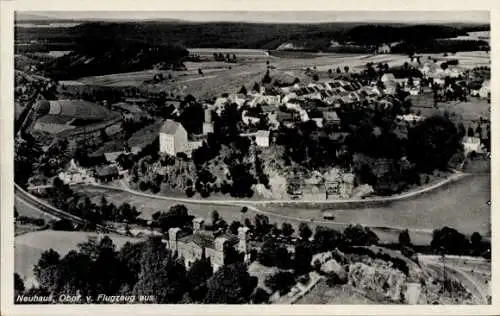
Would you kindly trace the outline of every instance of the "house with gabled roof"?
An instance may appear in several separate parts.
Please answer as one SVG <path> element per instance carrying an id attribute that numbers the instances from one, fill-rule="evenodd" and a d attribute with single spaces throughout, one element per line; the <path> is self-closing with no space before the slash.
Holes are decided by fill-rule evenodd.
<path id="1" fill-rule="evenodd" d="M 164 153 L 170 155 L 175 156 L 177 153 L 182 152 L 187 148 L 188 138 L 187 132 L 181 123 L 168 119 L 167 119 L 162 126 L 159 133 L 160 153 Z"/>

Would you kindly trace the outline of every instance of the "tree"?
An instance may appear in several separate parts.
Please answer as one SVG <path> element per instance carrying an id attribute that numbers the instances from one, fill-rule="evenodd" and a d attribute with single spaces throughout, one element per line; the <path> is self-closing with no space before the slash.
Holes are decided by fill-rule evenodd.
<path id="1" fill-rule="evenodd" d="M 312 78 L 313 78 L 314 81 L 318 81 L 319 79 L 319 78 L 318 74 L 314 74 Z"/>
<path id="2" fill-rule="evenodd" d="M 301 239 L 304 240 L 309 240 L 309 239 L 312 235 L 312 231 L 306 223 L 300 223 L 299 228 L 299 234 Z"/>
<path id="3" fill-rule="evenodd" d="M 460 139 L 456 128 L 450 120 L 441 116 L 433 116 L 426 119 L 415 127 L 411 129 L 408 134 L 408 145 L 407 150 L 409 159 L 415 163 L 417 168 L 424 172 L 431 172 L 436 169 L 443 170 L 447 168 L 450 158 L 461 148 Z"/>
<path id="4" fill-rule="evenodd" d="M 27 135 L 21 139 L 16 137 L 14 144 L 15 144 L 14 151 L 14 179 L 15 183 L 23 187 L 25 186 L 28 180 L 31 176 L 34 170 L 35 163 L 39 158 L 41 153 L 41 149 L 35 141 L 35 140 L 31 135 Z"/>
<path id="5" fill-rule="evenodd" d="M 203 251 L 202 257 L 194 261 L 190 269 L 187 274 L 187 279 L 190 285 L 189 294 L 192 300 L 196 302 L 202 302 L 206 295 L 207 288 L 206 284 L 208 280 L 213 274 L 213 270 L 209 257 L 207 259 Z"/>
<path id="6" fill-rule="evenodd" d="M 214 226 L 216 226 L 218 222 L 221 218 L 220 219 L 220 215 L 217 210 L 213 210 L 211 214 L 212 224 Z"/>
<path id="7" fill-rule="evenodd" d="M 241 212 L 242 214 L 246 214 L 248 210 L 248 208 L 249 207 L 245 206 L 241 208 Z"/>
<path id="8" fill-rule="evenodd" d="M 455 229 L 448 227 L 444 227 L 441 229 L 437 229 L 433 231 L 433 235 L 431 243 L 431 247 L 434 251 L 438 253 L 442 252 L 455 255 L 461 255 L 465 254 L 469 251 L 470 247 L 470 243 L 468 238 L 463 234 L 459 232 Z"/>
<path id="9" fill-rule="evenodd" d="M 260 92 L 261 88 L 259 84 L 256 82 L 255 82 L 253 87 L 252 90 L 252 91 L 259 92 Z"/>
<path id="10" fill-rule="evenodd" d="M 269 302 L 270 294 L 265 290 L 259 287 L 254 291 L 254 292 L 251 297 L 251 302 L 254 304 L 265 304 Z"/>
<path id="11" fill-rule="evenodd" d="M 229 226 L 229 230 L 232 234 L 237 235 L 238 233 L 238 229 L 243 226 L 242 225 L 239 221 L 233 221 Z"/>
<path id="12" fill-rule="evenodd" d="M 343 240 L 342 235 L 339 231 L 322 226 L 317 226 L 314 237 L 314 242 L 317 253 L 318 252 L 330 251 L 342 245 Z"/>
<path id="13" fill-rule="evenodd" d="M 202 76 L 204 76 L 203 72 L 202 72 L 201 68 L 198 68 L 198 74 Z"/>
<path id="14" fill-rule="evenodd" d="M 264 242 L 258 255 L 258 261 L 262 264 L 269 267 L 276 266 L 280 268 L 288 268 L 290 264 L 290 255 L 287 249 L 284 245 L 279 243 L 272 239 L 268 239 L 268 240 Z"/>
<path id="15" fill-rule="evenodd" d="M 311 262 L 313 254 L 313 248 L 312 244 L 308 241 L 303 241 L 296 244 L 295 248 L 295 252 L 293 264 L 295 275 L 301 275 L 310 271 L 311 267 Z"/>
<path id="16" fill-rule="evenodd" d="M 476 254 L 483 250 L 482 248 L 483 248 L 481 243 L 482 241 L 482 236 L 478 232 L 474 232 L 471 236 L 470 240 L 472 249 Z"/>
<path id="17" fill-rule="evenodd" d="M 268 277 L 265 281 L 265 285 L 270 288 L 274 292 L 279 291 L 280 296 L 281 296 L 289 292 L 296 282 L 294 275 L 290 272 L 279 272 Z"/>
<path id="18" fill-rule="evenodd" d="M 43 284 L 44 288 L 48 290 L 51 293 L 55 293 L 59 287 L 60 279 L 60 270 L 59 272 L 60 257 L 59 253 L 50 248 L 42 253 L 38 262 L 33 269 L 34 274 L 39 284 Z"/>
<path id="19" fill-rule="evenodd" d="M 19 214 L 16 207 L 14 207 L 14 218 L 17 219 L 19 215 Z"/>
<path id="20" fill-rule="evenodd" d="M 406 230 L 401 231 L 399 235 L 399 243 L 400 247 L 411 247 L 412 245 L 408 229 L 404 229 Z"/>
<path id="21" fill-rule="evenodd" d="M 24 283 L 22 279 L 18 273 L 14 273 L 14 296 L 17 297 L 17 296 L 25 291 L 25 287 Z"/>
<path id="22" fill-rule="evenodd" d="M 260 238 L 261 238 L 267 234 L 268 234 L 271 228 L 270 224 L 269 223 L 269 219 L 267 216 L 260 214 L 256 214 L 254 220 L 255 226 L 254 230 L 254 234 Z"/>
<path id="23" fill-rule="evenodd" d="M 125 264 L 124 269 L 128 272 L 123 274 L 123 283 L 127 285 L 132 288 L 137 281 L 139 273 L 141 272 L 141 262 L 142 254 L 146 246 L 146 242 L 142 242 L 136 243 L 126 242 L 121 248 L 117 254 L 118 260 Z"/>
<path id="24" fill-rule="evenodd" d="M 266 73 L 263 78 L 262 81 L 263 84 L 267 84 L 271 83 L 272 79 L 271 79 L 269 70 L 267 70 Z"/>
<path id="25" fill-rule="evenodd" d="M 474 128 L 473 130 L 472 126 L 469 126 L 468 129 L 467 136 L 470 137 L 474 137 L 475 135 Z"/>
<path id="26" fill-rule="evenodd" d="M 458 131 L 458 135 L 461 139 L 462 138 L 466 135 L 466 132 L 464 124 L 461 121 L 458 125 L 457 129 Z"/>
<path id="27" fill-rule="evenodd" d="M 178 204 L 171 207 L 168 212 L 164 213 L 164 212 L 160 213 L 159 217 L 153 221 L 152 226 L 161 228 L 163 232 L 169 231 L 168 229 L 176 227 L 183 228 L 191 223 L 192 216 L 189 216 L 187 208 L 184 205 Z"/>
<path id="28" fill-rule="evenodd" d="M 248 92 L 245 86 L 243 84 L 242 86 L 238 93 L 246 95 L 248 94 Z"/>
<path id="29" fill-rule="evenodd" d="M 349 71 L 349 66 L 344 66 L 344 70 L 347 74 Z"/>
<path id="30" fill-rule="evenodd" d="M 246 266 L 242 263 L 237 263 L 221 267 L 208 281 L 207 288 L 207 294 L 205 299 L 205 303 L 214 304 L 243 304 L 249 301 L 252 293 L 257 284 L 257 278 L 251 277 L 247 270 Z"/>
<path id="31" fill-rule="evenodd" d="M 370 229 L 368 227 L 364 227 L 358 224 L 359 225 L 349 225 L 344 231 L 344 241 L 346 245 L 353 246 L 363 246 L 376 245 L 379 240 L 378 236 Z"/>
<path id="32" fill-rule="evenodd" d="M 291 237 L 293 235 L 294 231 L 294 229 L 292 225 L 288 223 L 284 222 L 282 225 L 282 234 L 287 238 Z"/>
<path id="33" fill-rule="evenodd" d="M 137 282 L 134 286 L 132 293 L 135 295 L 153 295 L 156 299 L 155 303 L 163 304 L 168 303 L 175 303 L 180 301 L 187 289 L 186 271 L 183 263 L 179 262 L 164 246 L 160 238 L 154 237 L 148 240 L 142 255 L 141 262 L 141 270 Z"/>

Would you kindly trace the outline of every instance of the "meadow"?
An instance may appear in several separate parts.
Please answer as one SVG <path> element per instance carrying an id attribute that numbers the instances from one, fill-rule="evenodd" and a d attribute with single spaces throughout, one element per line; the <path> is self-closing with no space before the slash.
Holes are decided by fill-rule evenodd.
<path id="1" fill-rule="evenodd" d="M 84 232 L 73 232 L 61 231 L 46 230 L 42 231 L 27 233 L 22 235 L 16 236 L 14 245 L 15 249 L 14 254 L 15 272 L 21 275 L 24 280 L 26 286 L 32 285 L 35 280 L 33 272 L 33 267 L 38 261 L 42 253 L 48 249 L 52 249 L 58 252 L 61 257 L 70 251 L 76 249 L 79 243 L 85 242 L 90 237 L 95 237 L 100 236 L 96 233 Z M 127 242 L 138 242 L 143 239 L 122 236 L 113 234 L 108 234 L 118 250 Z"/>

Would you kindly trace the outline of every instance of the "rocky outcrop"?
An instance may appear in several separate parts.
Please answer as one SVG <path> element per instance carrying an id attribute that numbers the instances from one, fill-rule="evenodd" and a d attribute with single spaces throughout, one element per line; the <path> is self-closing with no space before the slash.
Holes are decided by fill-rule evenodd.
<path id="1" fill-rule="evenodd" d="M 390 300 L 399 302 L 404 301 L 404 294 L 406 291 L 406 276 L 400 271 L 391 267 L 388 263 L 379 260 L 375 260 L 369 265 L 361 262 L 357 262 L 349 266 L 348 283 L 368 293 L 377 293 Z"/>

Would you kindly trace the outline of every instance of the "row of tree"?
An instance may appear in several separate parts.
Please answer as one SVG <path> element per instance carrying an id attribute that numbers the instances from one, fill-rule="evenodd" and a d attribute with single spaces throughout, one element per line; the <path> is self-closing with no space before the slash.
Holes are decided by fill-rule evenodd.
<path id="1" fill-rule="evenodd" d="M 78 249 L 71 251 L 63 257 L 51 249 L 43 252 L 33 271 L 39 286 L 26 289 L 19 274 L 15 278 L 15 292 L 30 295 L 52 295 L 56 297 L 63 294 L 72 295 L 78 293 L 84 297 L 90 296 L 92 303 L 103 304 L 108 302 L 99 299 L 99 295 L 118 295 L 151 296 L 154 300 L 146 302 L 159 304 L 186 303 L 237 304 L 254 302 L 254 291 L 257 284 L 256 278 L 250 276 L 245 265 L 240 262 L 226 264 L 214 273 L 210 259 L 204 256 L 194 262 L 189 269 L 185 268 L 183 260 L 175 253 L 168 250 L 159 238 L 151 238 L 144 242 L 134 243 L 127 243 L 118 251 L 110 238 L 106 236 L 100 240 L 91 239 L 79 245 Z"/>
<path id="2" fill-rule="evenodd" d="M 62 180 L 56 177 L 53 182 L 53 187 L 48 190 L 48 195 L 50 198 L 51 204 L 58 208 L 66 211 L 71 214 L 82 218 L 94 224 L 102 223 L 105 221 L 110 221 L 130 223 L 136 222 L 140 213 L 136 208 L 125 202 L 118 207 L 113 203 L 108 202 L 106 198 L 103 195 L 99 205 L 93 203 L 89 197 L 76 193 L 66 184 L 64 184 Z"/>

